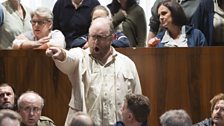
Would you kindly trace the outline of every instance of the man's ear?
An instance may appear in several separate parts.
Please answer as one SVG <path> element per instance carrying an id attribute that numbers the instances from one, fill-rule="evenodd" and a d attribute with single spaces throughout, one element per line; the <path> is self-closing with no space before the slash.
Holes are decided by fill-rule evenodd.
<path id="1" fill-rule="evenodd" d="M 134 115 L 130 112 L 128 114 L 128 120 L 130 120 L 130 121 L 134 119 Z"/>
<path id="2" fill-rule="evenodd" d="M 50 21 L 49 30 L 52 30 L 53 28 L 53 23 L 51 22 Z"/>
<path id="3" fill-rule="evenodd" d="M 115 40 L 117 37 L 115 33 L 113 33 L 112 36 L 112 40 Z"/>

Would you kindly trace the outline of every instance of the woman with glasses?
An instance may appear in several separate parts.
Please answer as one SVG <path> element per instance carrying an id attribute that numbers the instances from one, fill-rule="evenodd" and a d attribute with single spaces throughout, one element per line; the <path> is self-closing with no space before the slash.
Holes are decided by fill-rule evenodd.
<path id="1" fill-rule="evenodd" d="M 52 46 L 56 46 L 58 47 L 65 48 L 65 39 L 63 33 L 58 30 L 53 30 L 52 32 L 53 20 L 53 15 L 51 11 L 47 8 L 37 8 L 31 15 L 31 21 L 30 21 L 32 25 L 32 31 L 30 31 L 23 33 L 16 37 L 16 38 L 13 42 L 12 48 L 15 49 L 45 49 Z"/>

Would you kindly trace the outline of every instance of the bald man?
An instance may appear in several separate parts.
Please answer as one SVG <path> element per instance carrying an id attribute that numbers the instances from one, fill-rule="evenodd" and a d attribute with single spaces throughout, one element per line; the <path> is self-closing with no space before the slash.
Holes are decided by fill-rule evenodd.
<path id="1" fill-rule="evenodd" d="M 18 111 L 22 118 L 22 121 L 21 126 L 55 126 L 53 121 L 47 117 L 43 116 L 41 116 L 43 105 L 44 107 L 44 99 L 37 93 L 33 91 L 28 91 L 24 93 L 18 98 L 17 104 L 18 106 Z"/>
<path id="2" fill-rule="evenodd" d="M 106 17 L 101 17 L 92 21 L 91 25 L 89 29 L 89 34 L 88 38 L 89 48 L 84 50 L 80 48 L 74 48 L 69 50 L 69 51 L 55 47 L 51 47 L 46 50 L 46 55 L 52 57 L 54 60 L 56 65 L 63 73 L 67 74 L 72 85 L 72 94 L 71 99 L 69 105 L 69 109 L 66 121 L 65 126 L 71 121 L 72 115 L 78 111 L 82 111 L 87 113 L 94 121 L 95 125 L 103 126 L 112 125 L 118 120 L 120 120 L 121 114 L 120 116 L 119 110 L 121 107 L 126 94 L 130 93 L 134 93 L 141 94 L 142 92 L 138 74 L 134 62 L 127 57 L 120 53 L 115 50 L 111 45 L 112 41 L 115 38 L 113 26 L 110 18 Z"/>
<path id="3" fill-rule="evenodd" d="M 89 115 L 85 113 L 80 111 L 81 112 L 77 112 L 73 115 L 75 116 L 73 117 L 70 125 L 68 126 L 94 126 L 94 123 Z"/>

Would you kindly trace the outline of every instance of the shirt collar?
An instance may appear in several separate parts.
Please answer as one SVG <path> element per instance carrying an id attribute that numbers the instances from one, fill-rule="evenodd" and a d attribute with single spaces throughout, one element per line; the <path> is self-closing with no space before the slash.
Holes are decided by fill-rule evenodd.
<path id="1" fill-rule="evenodd" d="M 114 49 L 115 48 L 111 46 L 112 52 L 112 54 L 108 57 L 107 61 L 104 65 L 104 66 L 110 63 L 110 62 L 114 62 L 116 59 L 117 54 L 118 56 L 118 52 Z M 100 62 L 91 55 L 90 48 L 88 48 L 86 49 L 89 56 L 93 59 L 100 63 Z"/>
<path id="2" fill-rule="evenodd" d="M 167 30 L 166 30 L 164 35 L 161 41 L 161 43 L 166 43 L 170 41 L 173 41 L 173 37 L 172 39 L 168 32 Z M 180 35 L 181 33 L 180 38 L 183 39 L 181 38 L 186 38 L 186 29 L 185 31 L 186 27 L 184 26 L 182 26 L 181 31 Z"/>

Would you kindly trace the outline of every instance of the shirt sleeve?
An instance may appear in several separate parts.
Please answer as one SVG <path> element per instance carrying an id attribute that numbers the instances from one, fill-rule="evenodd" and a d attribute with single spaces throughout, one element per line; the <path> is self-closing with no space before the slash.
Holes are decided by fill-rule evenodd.
<path id="1" fill-rule="evenodd" d="M 55 31 L 52 31 L 50 35 L 51 39 L 50 38 L 49 46 L 53 46 L 63 48 L 65 48 L 66 45 L 65 38 L 61 31 L 57 30 L 53 30 Z"/>

